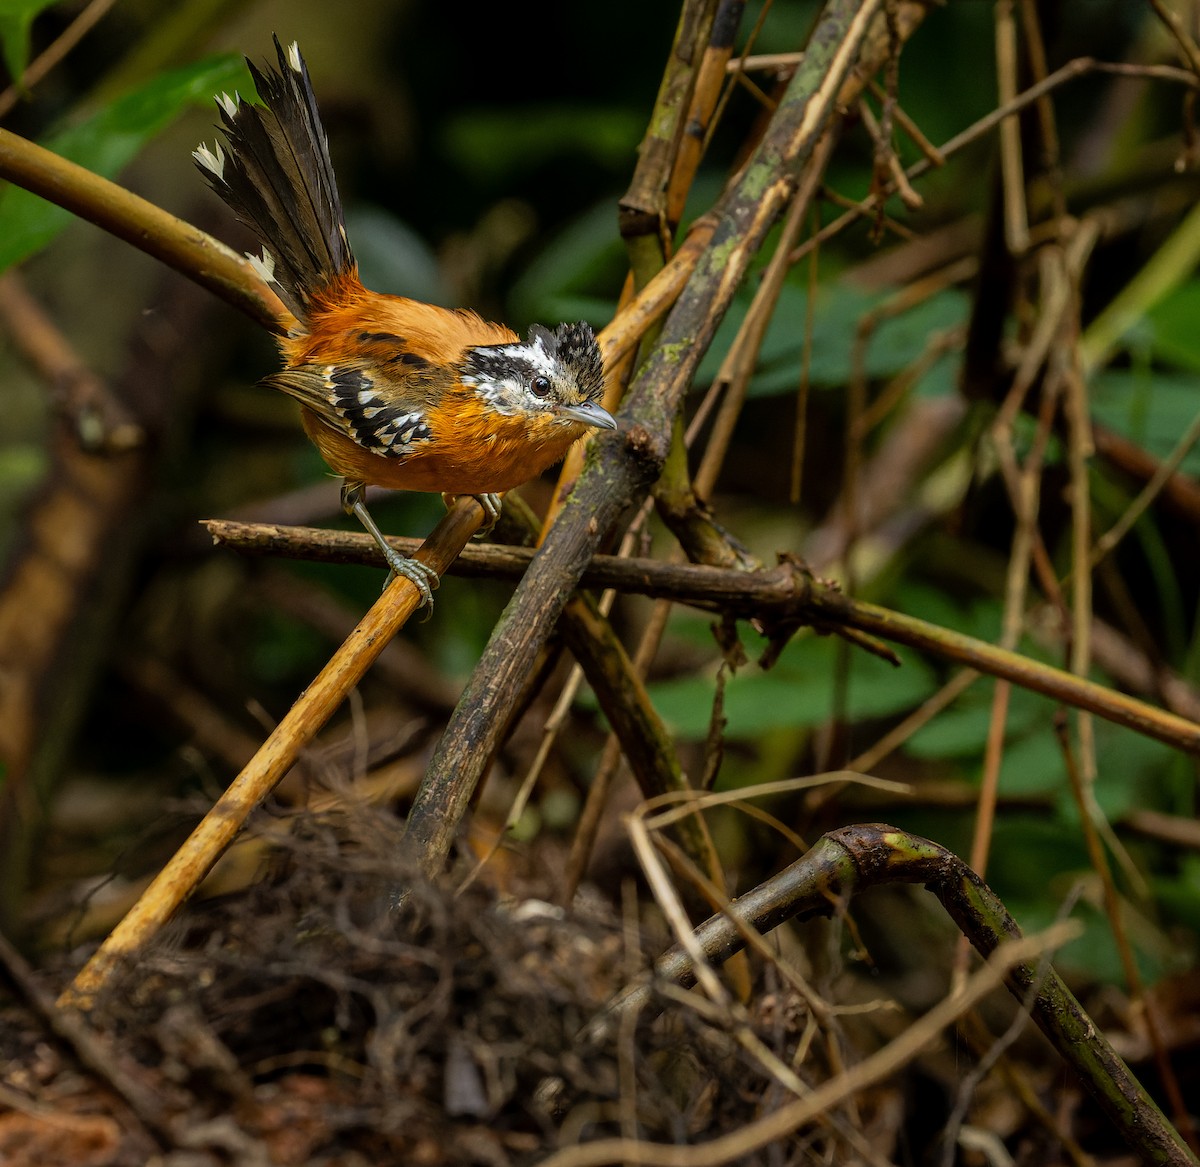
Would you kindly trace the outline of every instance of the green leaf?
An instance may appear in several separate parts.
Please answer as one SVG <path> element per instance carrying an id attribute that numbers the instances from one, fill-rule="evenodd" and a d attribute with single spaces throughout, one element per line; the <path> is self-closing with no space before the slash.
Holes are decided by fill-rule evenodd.
<path id="1" fill-rule="evenodd" d="M 951 706 L 914 734 L 904 745 L 910 756 L 935 760 L 955 758 L 968 759 L 982 756 L 991 720 L 994 682 L 979 681 Z M 1006 739 L 1014 750 L 1016 741 L 1041 727 L 1049 734 L 1054 707 L 1049 700 L 1014 687 L 1010 692 L 1006 726 Z M 1044 766 L 1038 766 L 1029 786 L 1014 778 L 1015 785 L 1005 784 L 1006 793 L 1024 793 L 1044 788 Z M 1008 754 L 1006 749 L 1006 772 Z"/>
<path id="2" fill-rule="evenodd" d="M 40 12 L 52 6 L 55 0 L 0 0 L 0 47 L 5 65 L 14 82 L 19 85 L 28 63 L 30 32 L 33 21 Z"/>
<path id="3" fill-rule="evenodd" d="M 62 130 L 43 143 L 48 149 L 105 177 L 114 177 L 135 157 L 145 144 L 188 106 L 206 103 L 218 92 L 248 87 L 249 81 L 243 61 L 232 55 L 224 55 L 160 75 L 148 85 L 118 100 L 83 123 Z M 0 197 L 0 271 L 45 247 L 71 220 L 70 213 L 18 187 L 8 187 Z M 190 160 L 181 157 L 179 165 L 190 167 Z"/>
<path id="4" fill-rule="evenodd" d="M 346 225 L 365 284 L 374 290 L 388 294 L 405 296 L 440 305 L 449 305 L 452 298 L 442 278 L 436 255 L 426 241 L 406 223 L 382 208 L 364 203 L 360 203 L 346 211 Z"/>
<path id="5" fill-rule="evenodd" d="M 988 883 L 1016 915 L 1016 903 L 1039 904 L 1052 915 L 1058 906 L 1053 900 L 1068 890 L 1076 873 L 1089 869 L 1086 848 L 1077 828 L 1042 812 L 1018 813 L 998 817 L 993 831 L 987 875 Z M 1066 876 L 1057 889 L 1051 882 L 1060 876 Z M 1026 926 L 1025 917 L 1018 916 L 1019 922 Z"/>
<path id="6" fill-rule="evenodd" d="M 450 119 L 444 131 L 444 148 L 459 166 L 479 179 L 505 183 L 521 172 L 543 165 L 565 154 L 584 154 L 611 168 L 626 167 L 644 129 L 644 120 L 636 111 L 619 107 L 568 107 L 559 104 L 515 109 L 476 108 L 462 111 Z"/>
<path id="7" fill-rule="evenodd" d="M 1068 978 L 1083 978 L 1092 983 L 1125 985 L 1124 968 L 1113 937 L 1111 923 L 1097 908 L 1085 900 L 1078 903 L 1070 918 L 1083 924 L 1083 933 L 1054 954 L 1054 967 Z M 1135 934 L 1134 957 L 1144 982 L 1153 983 L 1172 969 L 1171 951 L 1148 929 L 1142 937 Z M 1046 888 L 1043 884 L 1040 900 L 1025 902 L 1006 900 L 1007 905 L 1023 929 L 1031 933 L 1049 926 L 1059 917 L 1055 904 L 1046 901 Z M 1040 856 L 1033 870 L 1048 877 L 1046 857 Z M 1065 876 L 1060 882 L 1059 895 L 1065 897 L 1070 887 Z M 992 850 L 994 855 L 1000 844 L 994 840 Z"/>
<path id="8" fill-rule="evenodd" d="M 848 369 L 847 354 L 853 345 L 857 321 L 881 300 L 881 295 L 867 293 L 851 285 L 833 283 L 819 287 L 813 316 L 810 378 L 815 385 L 843 384 Z M 806 289 L 789 282 L 781 290 L 777 306 L 760 348 L 758 365 L 749 390 L 752 395 L 768 395 L 794 390 L 798 382 L 805 335 L 808 297 Z M 697 383 L 706 384 L 714 379 L 741 326 L 751 302 L 750 292 L 745 290 L 738 295 L 722 323 L 697 375 Z"/>
<path id="9" fill-rule="evenodd" d="M 956 288 L 948 288 L 918 303 L 906 311 L 882 321 L 874 331 L 867 348 L 866 369 L 869 377 L 878 378 L 893 375 L 915 362 L 926 350 L 934 333 L 944 332 L 965 323 L 969 315 L 970 298 L 966 292 Z"/>
<path id="10" fill-rule="evenodd" d="M 605 201 L 579 216 L 541 251 L 512 286 L 509 293 L 510 318 L 519 321 L 547 321 L 583 319 L 600 326 L 611 320 L 615 306 L 611 300 L 599 301 L 588 293 L 596 286 L 619 286 L 627 262 L 611 202 Z"/>
<path id="11" fill-rule="evenodd" d="M 997 820 L 993 834 L 986 880 L 1027 933 L 1042 929 L 1060 915 L 1062 901 L 1070 895 L 1079 878 L 1093 876 L 1079 826 L 1040 814 L 1008 814 Z M 1122 984 L 1123 974 L 1107 919 L 1085 900 L 1076 906 L 1070 915 L 1084 924 L 1084 934 L 1055 954 L 1054 963 L 1059 972 L 1083 975 L 1089 979 Z M 1149 927 L 1130 933 L 1139 947 L 1134 951 L 1146 979 L 1152 982 L 1165 971 L 1164 948 Z"/>
<path id="12" fill-rule="evenodd" d="M 999 601 L 986 597 L 974 599 L 968 604 L 959 603 L 943 590 L 919 579 L 907 579 L 898 584 L 894 593 L 884 601 L 897 610 L 930 623 L 991 643 L 996 641 L 1001 632 L 1003 617 L 1002 606 Z"/>
<path id="13" fill-rule="evenodd" d="M 772 670 L 765 672 L 751 666 L 729 679 L 724 696 L 729 739 L 751 738 L 775 729 L 819 726 L 832 716 L 837 644 L 832 638 L 811 637 L 792 643 Z M 919 657 L 905 654 L 903 667 L 899 669 L 866 653 L 852 652 L 846 714 L 855 721 L 897 715 L 919 704 L 935 687 L 934 671 Z M 712 678 L 691 677 L 650 685 L 651 700 L 675 735 L 694 740 L 707 734 L 715 687 Z"/>
<path id="14" fill-rule="evenodd" d="M 1016 739 L 1005 746 L 999 777 L 999 791 L 1002 797 L 1032 797 L 1060 795 L 1067 799 L 1071 799 L 1061 748 L 1053 730 L 1054 707 L 1049 701 L 1043 700 L 1041 716 L 1032 723 L 1019 728 L 1010 724 L 1010 731 Z M 1021 729 L 1027 731 L 1021 737 Z"/>
<path id="15" fill-rule="evenodd" d="M 847 384 L 853 373 L 860 323 L 887 298 L 887 292 L 868 292 L 846 282 L 835 282 L 819 287 L 813 317 L 809 375 L 813 386 L 838 387 Z M 947 289 L 897 316 L 880 321 L 866 341 L 861 364 L 869 379 L 890 377 L 913 363 L 925 350 L 932 334 L 960 325 L 967 317 L 969 298 L 957 289 Z M 794 392 L 799 380 L 806 327 L 808 290 L 791 283 L 785 284 L 759 353 L 759 363 L 749 389 L 750 396 L 767 396 Z M 712 381 L 742 322 L 750 302 L 748 294 L 740 296 L 723 323 L 696 378 L 700 384 Z M 950 362 L 925 392 L 953 386 Z"/>
<path id="16" fill-rule="evenodd" d="M 1200 932 L 1200 855 L 1181 855 L 1178 861 L 1178 875 L 1173 879 L 1160 878 L 1155 881 L 1156 898 L 1183 923 L 1194 930 Z"/>
<path id="17" fill-rule="evenodd" d="M 1200 316 L 1200 281 L 1193 279 L 1177 287 L 1164 299 L 1155 304 L 1140 323 L 1136 339 L 1149 347 L 1150 352 L 1162 360 L 1189 371 L 1200 371 L 1200 336 L 1196 328 L 1196 321 Z"/>
<path id="18" fill-rule="evenodd" d="M 1094 717 L 1093 724 L 1096 746 L 1097 774 L 1094 791 L 1097 806 L 1109 821 L 1117 820 L 1131 811 L 1149 806 L 1160 805 L 1177 752 L 1170 747 L 1128 729 Z M 1078 809 L 1072 793 L 1064 786 L 1060 817 L 1073 823 L 1078 819 Z"/>
<path id="19" fill-rule="evenodd" d="M 1098 374 L 1093 385 L 1091 404 L 1093 415 L 1096 420 L 1140 444 L 1159 457 L 1168 455 L 1200 410 L 1196 376 L 1149 370 L 1114 369 Z M 1194 446 L 1182 463 L 1182 471 L 1193 475 L 1200 474 L 1200 449 Z"/>

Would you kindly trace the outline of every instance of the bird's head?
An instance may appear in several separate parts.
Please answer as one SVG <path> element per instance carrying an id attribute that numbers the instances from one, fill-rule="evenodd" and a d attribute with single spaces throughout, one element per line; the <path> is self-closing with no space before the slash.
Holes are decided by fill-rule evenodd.
<path id="1" fill-rule="evenodd" d="M 604 386 L 604 372 L 601 354 L 591 327 L 583 322 L 563 324 L 553 331 L 535 324 L 529 331 L 527 341 L 471 347 L 463 354 L 462 383 L 473 387 L 495 411 L 508 416 L 544 416 L 553 424 L 616 429 L 615 419 L 600 404 Z"/>

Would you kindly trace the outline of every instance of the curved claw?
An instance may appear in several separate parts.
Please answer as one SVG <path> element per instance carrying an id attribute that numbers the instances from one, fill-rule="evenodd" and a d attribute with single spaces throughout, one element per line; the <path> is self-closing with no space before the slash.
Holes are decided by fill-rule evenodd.
<path id="1" fill-rule="evenodd" d="M 397 575 L 407 579 L 416 587 L 421 597 L 421 607 L 427 609 L 426 620 L 432 613 L 434 603 L 432 591 L 440 585 L 440 577 L 435 570 L 417 559 L 404 556 L 389 546 L 384 553 L 390 570 L 385 586 L 385 589 Z"/>

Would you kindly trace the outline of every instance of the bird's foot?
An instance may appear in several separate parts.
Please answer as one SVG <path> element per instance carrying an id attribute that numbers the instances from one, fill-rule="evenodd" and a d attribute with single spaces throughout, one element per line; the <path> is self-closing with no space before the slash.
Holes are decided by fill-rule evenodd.
<path id="1" fill-rule="evenodd" d="M 494 528 L 502 512 L 503 501 L 501 495 L 497 493 L 483 493 L 473 495 L 485 513 L 485 522 L 475 534 L 474 539 L 485 539 Z M 448 509 L 453 505 L 454 501 L 458 496 L 454 494 L 443 493 L 443 501 Z"/>
<path id="2" fill-rule="evenodd" d="M 432 591 L 440 585 L 440 577 L 435 570 L 417 559 L 404 556 L 388 545 L 384 553 L 390 570 L 385 585 L 385 589 L 397 577 L 402 577 L 408 580 L 414 585 L 421 597 L 421 607 L 426 609 L 426 621 L 432 614 L 434 603 Z"/>

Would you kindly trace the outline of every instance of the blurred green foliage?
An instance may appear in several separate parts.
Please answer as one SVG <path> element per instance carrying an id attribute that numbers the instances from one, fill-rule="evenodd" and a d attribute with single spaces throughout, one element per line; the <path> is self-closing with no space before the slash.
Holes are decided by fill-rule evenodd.
<path id="1" fill-rule="evenodd" d="M 18 79 L 22 77 L 28 63 L 30 32 L 35 17 L 42 11 L 52 6 L 57 0 L 0 0 L 0 54 L 11 78 Z"/>
<path id="2" fill-rule="evenodd" d="M 816 729 L 837 713 L 835 700 L 840 644 L 835 638 L 806 635 L 795 638 L 768 672 L 751 665 L 730 675 L 725 686 L 723 712 L 730 741 L 752 741 L 760 735 L 782 728 Z M 845 702 L 857 722 L 887 718 L 912 709 L 937 688 L 934 670 L 917 656 L 901 651 L 903 665 L 900 669 L 870 654 L 857 653 L 849 664 Z M 650 685 L 652 702 L 674 735 L 687 739 L 702 739 L 708 730 L 713 691 L 712 676 L 692 675 Z"/>
<path id="3" fill-rule="evenodd" d="M 248 88 L 249 76 L 241 59 L 227 54 L 167 72 L 81 121 L 50 134 L 41 144 L 51 151 L 105 177 L 112 178 L 125 168 L 145 145 L 188 106 L 211 104 L 214 93 Z M 17 187 L 8 186 L 0 194 L 0 271 L 47 246 L 72 220 L 70 213 Z"/>

